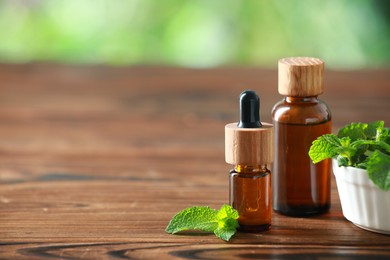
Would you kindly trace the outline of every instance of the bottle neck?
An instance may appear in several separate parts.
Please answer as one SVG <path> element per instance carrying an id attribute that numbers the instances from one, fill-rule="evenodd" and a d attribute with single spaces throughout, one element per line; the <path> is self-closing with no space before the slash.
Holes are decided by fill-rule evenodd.
<path id="1" fill-rule="evenodd" d="M 284 100 L 288 103 L 316 103 L 318 102 L 318 98 L 317 96 L 305 97 L 296 97 L 286 96 Z"/>
<path id="2" fill-rule="evenodd" d="M 235 166 L 235 170 L 237 173 L 254 174 L 265 173 L 269 171 L 267 168 L 267 164 L 261 165 L 251 166 L 253 165 L 244 165 L 240 164 Z"/>

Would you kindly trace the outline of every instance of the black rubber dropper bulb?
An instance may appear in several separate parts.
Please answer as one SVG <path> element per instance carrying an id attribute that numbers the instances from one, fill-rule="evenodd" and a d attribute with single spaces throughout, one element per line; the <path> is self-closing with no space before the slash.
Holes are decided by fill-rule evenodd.
<path id="1" fill-rule="evenodd" d="M 260 105 L 260 100 L 258 96 L 254 91 L 250 90 L 246 90 L 240 94 L 240 120 L 238 124 L 239 129 L 240 128 L 261 128 L 262 126 L 260 119 L 259 113 Z"/>

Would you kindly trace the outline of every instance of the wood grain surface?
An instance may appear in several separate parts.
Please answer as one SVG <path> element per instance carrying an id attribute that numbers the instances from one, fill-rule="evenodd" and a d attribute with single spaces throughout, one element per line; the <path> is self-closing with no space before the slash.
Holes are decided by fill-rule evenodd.
<path id="1" fill-rule="evenodd" d="M 97 66 L 92 67 L 48 64 L 29 64 L 25 65 L 0 65 L 0 259 L 253 259 L 319 259 L 325 258 L 390 259 L 390 236 L 377 234 L 357 228 L 343 217 L 334 180 L 332 184 L 332 205 L 329 213 L 309 218 L 292 218 L 273 213 L 272 228 L 266 232 L 255 234 L 237 233 L 228 244 L 210 234 L 194 232 L 178 235 L 168 235 L 164 230 L 171 217 L 182 208 L 197 205 L 207 205 L 217 208 L 228 201 L 228 174 L 230 167 L 224 161 L 224 125 L 238 120 L 238 94 L 246 88 L 256 90 L 261 96 L 261 120 L 269 123 L 272 106 L 282 97 L 277 94 L 277 71 L 254 68 L 186 69 L 159 67 L 142 67 L 120 68 Z M 334 131 L 352 121 L 384 120 L 390 125 L 390 69 L 367 71 L 325 71 L 325 94 L 320 97 L 328 103 L 333 113 Z"/>

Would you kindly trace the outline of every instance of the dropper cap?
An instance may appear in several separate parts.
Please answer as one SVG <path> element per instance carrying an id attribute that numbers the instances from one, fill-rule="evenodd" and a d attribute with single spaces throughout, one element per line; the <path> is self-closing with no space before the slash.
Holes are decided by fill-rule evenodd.
<path id="1" fill-rule="evenodd" d="M 318 58 L 308 57 L 292 57 L 288 58 L 284 58 L 279 60 L 278 67 L 278 92 L 282 95 L 296 97 L 304 97 L 317 96 L 323 93 L 323 84 L 324 62 Z"/>
<path id="2" fill-rule="evenodd" d="M 240 121 L 237 123 L 230 123 L 225 126 L 225 159 L 227 163 L 235 165 L 243 164 L 244 165 L 259 165 L 270 164 L 273 160 L 273 128 L 272 124 L 261 122 L 259 116 L 260 100 L 254 91 L 248 90 L 241 93 L 240 98 Z"/>
<path id="3" fill-rule="evenodd" d="M 260 107 L 260 100 L 256 93 L 254 91 L 248 90 L 243 92 L 242 92 L 240 96 L 240 120 L 238 124 L 238 127 L 243 128 L 258 128 L 262 127 L 262 125 L 260 121 L 259 111 Z"/>

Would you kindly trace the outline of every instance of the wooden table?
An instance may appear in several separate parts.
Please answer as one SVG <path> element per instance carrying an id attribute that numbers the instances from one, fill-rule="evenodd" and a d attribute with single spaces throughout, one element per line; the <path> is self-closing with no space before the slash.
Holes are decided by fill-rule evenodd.
<path id="1" fill-rule="evenodd" d="M 277 94 L 277 71 L 254 68 L 226 68 L 205 70 L 158 67 L 117 68 L 102 66 L 87 67 L 46 64 L 0 65 L 0 259 L 76 258 L 85 259 L 118 258 L 139 259 L 165 259 L 169 258 L 192 259 L 274 258 L 287 259 L 370 257 L 390 259 L 390 236 L 373 233 L 358 228 L 343 218 L 335 184 L 332 183 L 332 206 L 329 213 L 311 218 L 294 218 L 273 214 L 272 230 L 257 234 L 236 233 L 229 244 L 209 234 L 168 235 L 164 230 L 170 219 L 179 210 L 196 205 L 208 205 L 216 209 L 228 201 L 228 172 L 231 167 L 224 162 L 224 124 L 238 120 L 238 94 L 249 87 L 260 93 L 262 102 L 262 121 L 270 121 L 271 106 L 282 97 Z M 326 72 L 326 93 L 322 97 L 333 110 L 334 131 L 352 121 L 384 120 L 390 125 L 390 70 L 372 70 L 374 71 Z"/>

